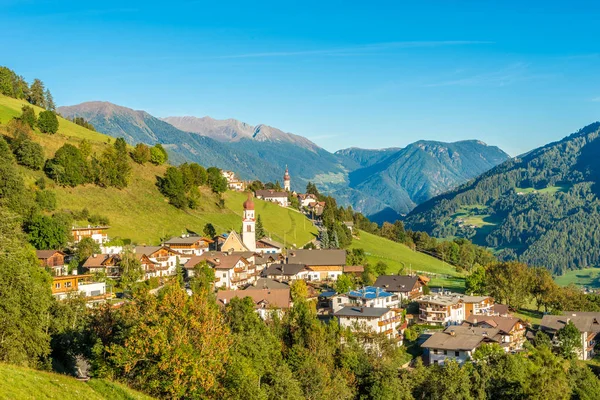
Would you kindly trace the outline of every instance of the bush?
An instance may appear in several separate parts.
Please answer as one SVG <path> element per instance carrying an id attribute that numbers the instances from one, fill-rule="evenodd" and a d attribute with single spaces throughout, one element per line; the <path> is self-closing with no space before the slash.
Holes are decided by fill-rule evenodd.
<path id="1" fill-rule="evenodd" d="M 137 163 L 139 164 L 143 164 L 151 160 L 151 153 L 150 148 L 146 145 L 142 143 L 138 143 L 135 147 L 131 154 L 132 159 Z"/>
<path id="2" fill-rule="evenodd" d="M 162 146 L 161 144 L 157 144 L 151 148 L 150 153 L 150 160 L 153 164 L 158 165 L 164 164 L 168 159 L 168 155 L 166 151 Z"/>
<path id="3" fill-rule="evenodd" d="M 56 208 L 56 196 L 55 192 L 48 190 L 40 190 L 36 192 L 36 199 L 35 197 L 36 202 L 43 210 L 52 211 Z"/>
<path id="4" fill-rule="evenodd" d="M 108 217 L 97 214 L 92 214 L 87 218 L 89 223 L 93 225 L 108 225 L 109 221 Z"/>
<path id="5" fill-rule="evenodd" d="M 26 124 L 32 129 L 34 128 L 37 122 L 37 120 L 34 109 L 30 106 L 24 105 L 22 108 L 22 114 L 20 118 L 19 119 Z"/>
<path id="6" fill-rule="evenodd" d="M 54 112 L 48 111 L 44 111 L 39 114 L 38 121 L 38 126 L 41 132 L 44 133 L 54 134 L 58 131 L 59 123 L 57 118 Z"/>
<path id="7" fill-rule="evenodd" d="M 47 175 L 58 183 L 64 186 L 75 186 L 89 182 L 89 167 L 87 162 L 78 148 L 70 144 L 66 144 L 56 151 L 54 158 L 50 159 L 46 162 L 45 170 Z"/>
<path id="8" fill-rule="evenodd" d="M 14 150 L 14 154 L 18 163 L 24 166 L 34 170 L 40 170 L 44 165 L 44 154 L 42 146 L 37 143 L 27 139 L 20 141 L 16 146 Z"/>

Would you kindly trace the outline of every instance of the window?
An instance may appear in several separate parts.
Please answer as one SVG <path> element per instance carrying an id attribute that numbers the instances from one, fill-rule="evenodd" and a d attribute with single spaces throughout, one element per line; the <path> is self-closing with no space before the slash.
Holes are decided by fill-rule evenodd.
<path id="1" fill-rule="evenodd" d="M 436 365 L 440 363 L 439 362 L 438 360 L 434 360 L 434 364 Z"/>
<path id="2" fill-rule="evenodd" d="M 251 225 L 248 225 L 247 228 L 247 232 L 251 232 L 251 227 L 252 229 Z"/>
<path id="3" fill-rule="evenodd" d="M 69 288 L 72 287 L 72 283 L 70 282 L 66 282 L 65 285 L 65 287 Z"/>
<path id="4" fill-rule="evenodd" d="M 222 277 L 225 278 L 227 277 L 227 274 L 225 273 L 224 272 Z"/>
<path id="5" fill-rule="evenodd" d="M 55 286 L 56 289 L 60 289 L 61 285 L 60 283 L 56 283 Z"/>
<path id="6" fill-rule="evenodd" d="M 459 357 L 460 352 L 459 351 L 455 351 L 455 356 L 458 357 Z"/>
<path id="7" fill-rule="evenodd" d="M 437 355 L 438 353 L 438 349 L 434 349 L 433 352 L 433 353 Z"/>
<path id="8" fill-rule="evenodd" d="M 447 355 L 447 350 L 444 350 L 444 355 Z"/>

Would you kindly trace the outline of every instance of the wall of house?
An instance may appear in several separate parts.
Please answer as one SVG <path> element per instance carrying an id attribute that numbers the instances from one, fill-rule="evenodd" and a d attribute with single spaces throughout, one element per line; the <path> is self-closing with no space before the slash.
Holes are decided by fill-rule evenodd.
<path id="1" fill-rule="evenodd" d="M 448 360 L 452 360 L 456 361 L 460 364 L 462 364 L 471 358 L 472 351 L 467 351 L 461 350 L 457 351 L 437 349 L 429 349 L 428 355 L 430 364 L 436 364 L 442 365 Z"/>

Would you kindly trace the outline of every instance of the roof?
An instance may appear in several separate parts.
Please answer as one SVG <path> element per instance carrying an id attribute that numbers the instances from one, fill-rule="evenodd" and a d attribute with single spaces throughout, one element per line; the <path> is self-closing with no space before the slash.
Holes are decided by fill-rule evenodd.
<path id="1" fill-rule="evenodd" d="M 351 291 L 347 293 L 348 297 L 351 297 L 365 299 L 370 299 L 383 298 L 393 296 L 393 294 L 389 293 L 382 289 L 378 287 L 368 286 L 361 289 Z"/>
<path id="2" fill-rule="evenodd" d="M 269 254 L 265 254 L 263 255 L 256 255 L 255 258 L 255 264 L 260 265 L 266 264 L 270 261 L 274 262 L 276 259 L 276 258 Z"/>
<path id="3" fill-rule="evenodd" d="M 444 332 L 437 332 L 430 336 L 420 347 L 438 349 L 460 351 L 458 350 L 470 351 L 475 349 L 480 344 L 485 341 L 498 341 L 493 337 L 497 336 L 499 331 L 496 329 L 491 329 L 475 328 L 459 326 L 452 326 L 447 328 Z"/>
<path id="4" fill-rule="evenodd" d="M 282 289 L 289 288 L 289 285 L 267 278 L 259 278 L 254 284 L 244 289 L 245 290 L 252 290 L 273 289 Z"/>
<path id="5" fill-rule="evenodd" d="M 233 252 L 231 253 L 224 252 L 210 251 L 211 252 L 206 252 L 199 256 L 193 256 L 185 263 L 184 268 L 187 269 L 192 269 L 199 263 L 203 261 L 207 261 L 213 268 L 218 269 L 222 269 L 226 270 L 234 268 L 237 263 L 241 260 L 248 264 L 248 262 L 244 256 L 240 253 Z"/>
<path id="6" fill-rule="evenodd" d="M 96 268 L 103 267 L 107 265 L 111 266 L 114 265 L 120 261 L 120 256 L 112 254 L 96 254 L 91 256 L 84 262 L 83 267 L 88 268 Z M 106 263 L 111 260 L 112 258 L 112 263 Z"/>
<path id="7" fill-rule="evenodd" d="M 346 273 L 360 273 L 364 272 L 364 266 L 344 266 L 343 272 Z"/>
<path id="8" fill-rule="evenodd" d="M 224 305 L 230 302 L 233 297 L 241 298 L 250 297 L 254 303 L 256 308 L 273 308 L 286 309 L 290 307 L 290 289 L 289 288 L 275 289 L 236 290 L 221 290 L 217 292 L 217 302 Z"/>
<path id="9" fill-rule="evenodd" d="M 328 298 L 336 295 L 338 293 L 335 291 L 326 291 L 319 294 L 318 297 L 323 298 Z"/>
<path id="10" fill-rule="evenodd" d="M 301 249 L 289 251 L 288 254 L 288 262 L 303 264 L 310 266 L 326 266 L 324 265 L 343 266 L 346 264 L 346 251 L 342 249 L 323 249 L 319 250 Z"/>
<path id="11" fill-rule="evenodd" d="M 492 308 L 493 309 L 493 313 L 501 315 L 506 315 L 510 314 L 509 308 L 508 305 L 500 304 L 494 304 Z"/>
<path id="12" fill-rule="evenodd" d="M 72 227 L 71 231 L 80 230 L 84 230 L 97 229 L 102 230 L 111 228 L 108 226 L 92 226 L 88 225 L 87 227 Z"/>
<path id="13" fill-rule="evenodd" d="M 255 208 L 254 201 L 253 203 L 252 197 L 252 193 L 250 192 L 248 192 L 248 196 L 247 200 L 244 201 L 243 206 L 244 210 L 254 210 Z"/>
<path id="14" fill-rule="evenodd" d="M 350 306 L 346 306 L 333 314 L 337 317 L 354 317 L 375 318 L 379 318 L 392 310 L 390 308 L 372 307 L 362 307 Z"/>
<path id="15" fill-rule="evenodd" d="M 38 259 L 46 259 L 52 257 L 54 254 L 59 253 L 63 255 L 67 255 L 63 252 L 58 250 L 36 250 L 36 255 Z"/>
<path id="16" fill-rule="evenodd" d="M 256 197 L 273 198 L 280 198 L 284 197 L 286 198 L 288 197 L 288 193 L 284 191 L 277 191 L 270 189 L 265 189 L 263 190 L 257 190 L 256 193 Z"/>
<path id="17" fill-rule="evenodd" d="M 176 255 L 183 255 L 178 252 L 166 246 L 136 246 L 134 250 L 135 254 L 144 254 L 148 256 L 149 257 L 156 252 L 164 248 L 165 249 L 170 252 Z"/>
<path id="18" fill-rule="evenodd" d="M 463 322 L 463 326 L 472 326 L 476 324 L 478 326 L 483 323 L 484 323 L 498 329 L 500 332 L 509 333 L 514 327 L 518 323 L 523 321 L 519 318 L 513 317 L 491 316 L 475 315 L 471 315 Z"/>
<path id="19" fill-rule="evenodd" d="M 461 299 L 466 303 L 479 303 L 484 301 L 491 298 L 489 297 L 491 296 L 474 296 L 464 295 L 460 295 Z"/>
<path id="20" fill-rule="evenodd" d="M 182 237 L 173 237 L 163 243 L 166 245 L 173 245 L 177 244 L 184 245 L 192 245 L 197 242 L 200 241 L 204 241 L 208 243 L 212 243 L 213 241 L 211 239 L 199 236 L 186 236 Z"/>
<path id="21" fill-rule="evenodd" d="M 257 240 L 257 247 L 270 247 L 274 248 L 283 249 L 284 248 L 283 244 L 280 243 L 265 237 L 261 239 Z M 261 243 L 262 245 L 258 244 Z"/>
<path id="22" fill-rule="evenodd" d="M 566 312 L 562 315 L 544 315 L 539 326 L 544 330 L 548 330 L 557 331 L 565 326 L 569 321 L 573 323 L 580 332 L 600 332 L 600 312 Z"/>
<path id="23" fill-rule="evenodd" d="M 373 286 L 383 288 L 387 291 L 392 292 L 410 292 L 415 286 L 420 279 L 416 276 L 404 275 L 382 275 L 378 277 Z"/>
<path id="24" fill-rule="evenodd" d="M 302 272 L 306 271 L 306 265 L 302 264 L 272 264 L 267 268 L 265 272 L 267 276 L 294 276 Z"/>

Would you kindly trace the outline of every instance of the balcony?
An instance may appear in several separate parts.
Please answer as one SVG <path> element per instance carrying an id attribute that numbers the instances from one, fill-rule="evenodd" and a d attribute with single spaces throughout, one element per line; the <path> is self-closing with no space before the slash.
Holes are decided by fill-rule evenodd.
<path id="1" fill-rule="evenodd" d="M 402 317 L 399 315 L 382 321 L 378 321 L 378 326 L 383 326 L 394 323 L 403 321 L 402 320 Z"/>

